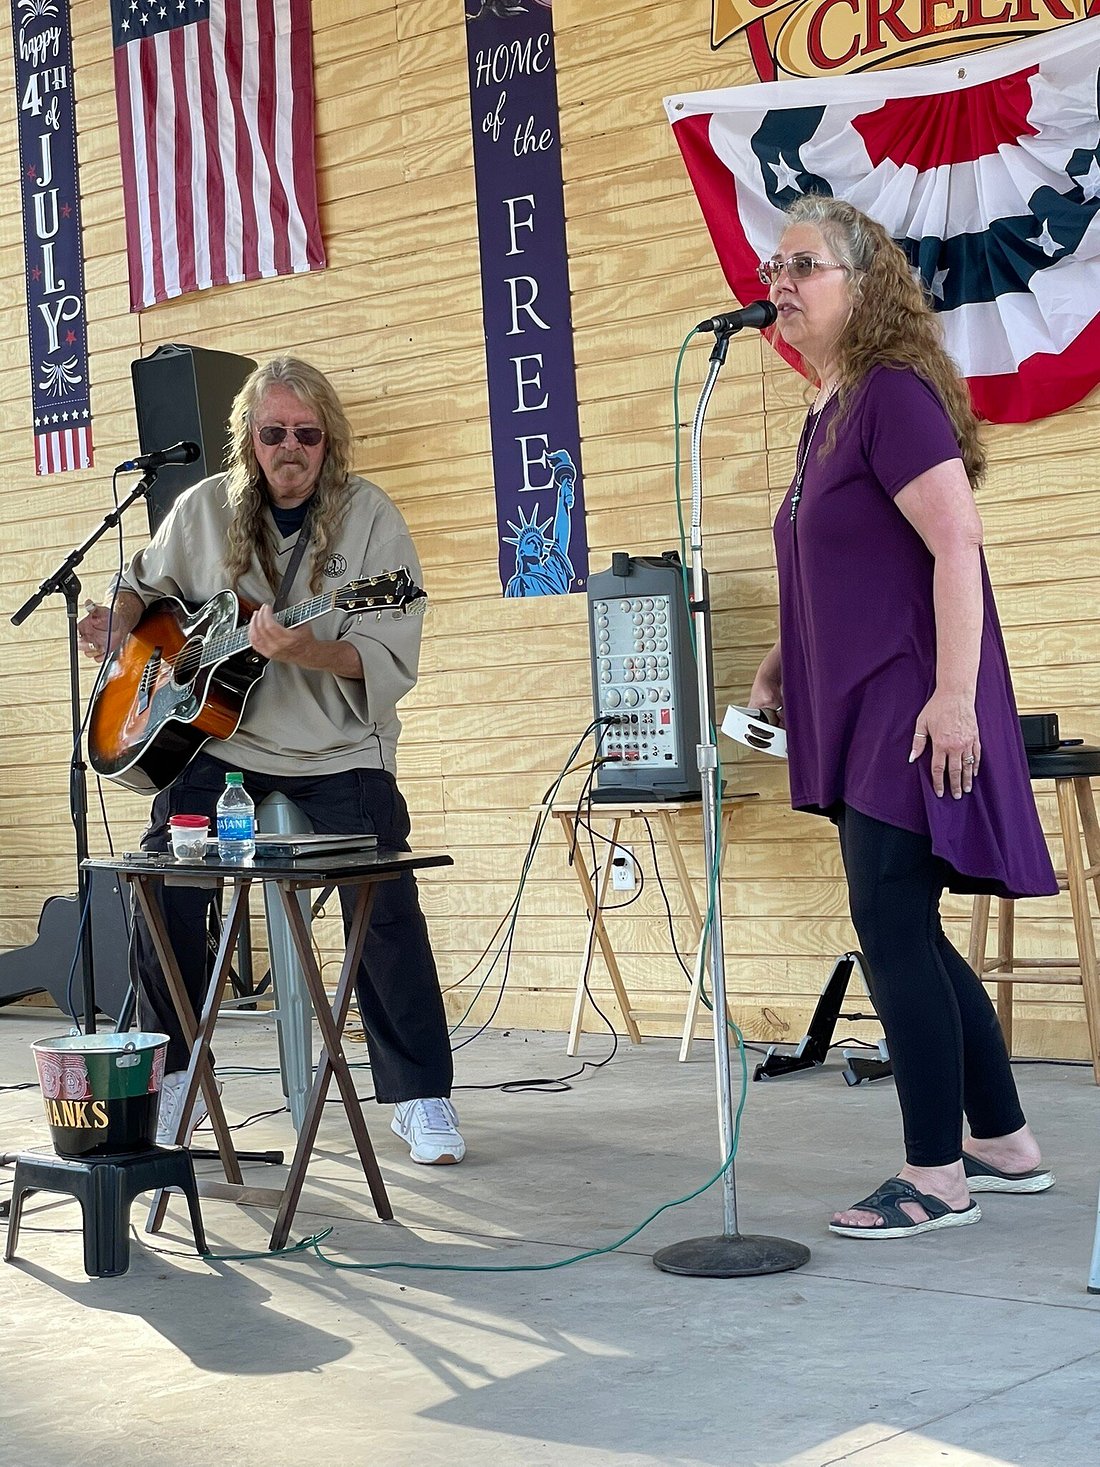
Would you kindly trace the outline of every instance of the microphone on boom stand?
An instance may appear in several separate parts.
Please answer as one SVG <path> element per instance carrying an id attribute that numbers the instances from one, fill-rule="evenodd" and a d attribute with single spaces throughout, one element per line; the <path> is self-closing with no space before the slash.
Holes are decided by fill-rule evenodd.
<path id="1" fill-rule="evenodd" d="M 776 307 L 770 300 L 758 300 L 745 307 L 718 315 L 698 323 L 694 329 L 697 333 L 714 332 L 720 334 L 727 334 L 736 332 L 747 327 L 763 330 L 775 323 L 779 314 Z"/>
<path id="2" fill-rule="evenodd" d="M 763 1275 L 799 1268 L 809 1260 L 810 1250 L 801 1243 L 778 1237 L 740 1233 L 738 1222 L 735 1173 L 737 1126 L 734 1106 L 727 1023 L 726 982 L 720 880 L 710 881 L 709 932 L 703 939 L 710 976 L 714 1031 L 714 1050 L 722 1162 L 723 1232 L 682 1240 L 656 1250 L 652 1262 L 664 1272 L 701 1277 L 739 1277 Z M 730 334 L 747 326 L 763 329 L 777 319 L 776 307 L 767 301 L 761 301 L 700 323 L 695 330 L 716 333 L 708 373 L 695 411 L 691 439 L 692 512 L 690 532 L 691 604 L 697 659 L 700 743 L 697 752 L 700 777 L 705 873 L 717 873 L 721 830 L 717 748 L 714 740 L 713 693 L 708 674 L 711 663 L 710 605 L 705 591 L 702 518 L 702 434 L 706 409 L 727 351 Z"/>

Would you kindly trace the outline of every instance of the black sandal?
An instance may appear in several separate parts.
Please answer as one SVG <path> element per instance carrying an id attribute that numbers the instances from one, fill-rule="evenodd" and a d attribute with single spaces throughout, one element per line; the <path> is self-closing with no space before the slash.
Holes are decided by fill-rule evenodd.
<path id="1" fill-rule="evenodd" d="M 970 1192 L 980 1191 L 1024 1194 L 1045 1191 L 1055 1184 L 1055 1176 L 1048 1168 L 1040 1167 L 1021 1173 L 1007 1173 L 965 1152 L 962 1158 Z"/>
<path id="2" fill-rule="evenodd" d="M 899 1177 L 892 1177 L 884 1182 L 873 1194 L 845 1210 L 863 1210 L 875 1213 L 883 1219 L 883 1225 L 857 1226 L 829 1223 L 830 1231 L 842 1236 L 887 1239 L 911 1236 L 939 1229 L 967 1225 L 981 1220 L 981 1212 L 977 1203 L 972 1201 L 965 1209 L 956 1211 L 940 1198 L 920 1192 L 909 1182 Z M 899 1206 L 903 1202 L 916 1202 L 929 1214 L 924 1221 L 916 1221 Z"/>

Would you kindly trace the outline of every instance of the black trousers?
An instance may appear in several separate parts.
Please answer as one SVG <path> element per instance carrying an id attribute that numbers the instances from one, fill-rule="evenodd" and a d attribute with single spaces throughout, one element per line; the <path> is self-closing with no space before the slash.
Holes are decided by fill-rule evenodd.
<path id="1" fill-rule="evenodd" d="M 963 1113 L 976 1139 L 1012 1134 L 1025 1124 L 1004 1040 L 992 1003 L 977 976 L 943 933 L 938 907 L 949 874 L 946 865 L 933 854 L 930 838 L 885 824 L 844 805 L 832 813 L 839 830 L 852 919 L 869 966 L 868 984 L 888 1042 L 903 1119 L 906 1159 L 912 1166 L 946 1166 L 961 1158 Z"/>
<path id="2" fill-rule="evenodd" d="M 450 1095 L 453 1067 L 443 1001 L 413 873 L 377 884 L 357 985 L 357 996 L 366 1034 L 376 1098 L 384 1103 Z M 382 848 L 407 851 L 410 825 L 407 807 L 392 775 L 380 769 L 356 769 L 345 773 L 313 777 L 271 776 L 244 771 L 244 786 L 256 804 L 277 790 L 298 805 L 318 833 L 376 832 Z M 212 892 L 201 889 L 156 884 L 170 939 L 193 1007 L 199 1012 L 210 976 L 211 962 L 205 938 Z M 174 784 L 156 796 L 141 847 L 161 851 L 169 849 L 168 819 L 178 813 L 208 815 L 213 826 L 216 804 L 225 786 L 226 764 L 201 751 Z M 138 993 L 140 1025 L 170 1035 L 166 1069 L 185 1069 L 189 1055 L 147 926 L 139 910 L 135 915 L 132 973 Z M 354 903 L 355 890 L 347 887 L 340 893 L 346 931 Z"/>

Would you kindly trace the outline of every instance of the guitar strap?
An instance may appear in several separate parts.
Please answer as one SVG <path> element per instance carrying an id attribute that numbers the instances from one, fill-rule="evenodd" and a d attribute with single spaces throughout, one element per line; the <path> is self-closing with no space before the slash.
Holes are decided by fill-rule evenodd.
<path id="1" fill-rule="evenodd" d="M 277 613 L 284 608 L 289 598 L 290 590 L 310 539 L 313 503 L 311 499 L 288 564 L 281 580 L 272 608 Z"/>

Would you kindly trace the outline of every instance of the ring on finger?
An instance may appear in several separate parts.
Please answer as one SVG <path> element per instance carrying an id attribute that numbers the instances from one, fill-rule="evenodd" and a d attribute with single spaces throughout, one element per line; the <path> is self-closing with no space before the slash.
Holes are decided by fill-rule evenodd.
<path id="1" fill-rule="evenodd" d="M 971 756 L 963 756 L 961 760 L 962 765 L 971 766 L 975 764 L 976 760 L 974 756 L 970 755 Z"/>

